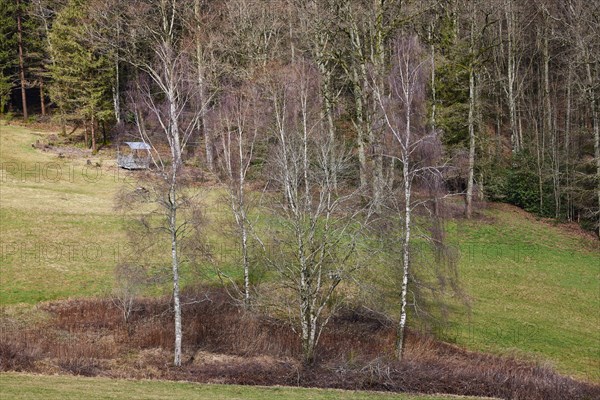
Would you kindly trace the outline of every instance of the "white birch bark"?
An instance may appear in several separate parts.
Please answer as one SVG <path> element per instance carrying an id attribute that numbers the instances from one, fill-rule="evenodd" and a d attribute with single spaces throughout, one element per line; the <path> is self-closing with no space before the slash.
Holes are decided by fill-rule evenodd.
<path id="1" fill-rule="evenodd" d="M 165 182 L 165 188 L 158 202 L 164 212 L 165 220 L 165 227 L 169 234 L 171 265 L 173 284 L 174 326 L 174 366 L 182 365 L 183 328 L 182 323 L 182 305 L 180 297 L 180 252 L 179 243 L 186 231 L 185 226 L 188 222 L 178 210 L 185 205 L 179 186 L 183 164 L 183 151 L 196 128 L 200 112 L 184 113 L 190 106 L 193 95 L 192 85 L 187 85 L 184 76 L 194 73 L 185 69 L 187 54 L 182 51 L 176 28 L 180 14 L 179 5 L 177 1 L 156 0 L 151 15 L 128 15 L 131 19 L 140 18 L 140 30 L 135 33 L 147 40 L 153 57 L 148 59 L 141 57 L 136 48 L 124 48 L 123 59 L 137 68 L 151 79 L 152 85 L 139 80 L 137 88 L 141 101 L 134 105 L 136 122 L 141 139 L 151 147 L 151 155 L 157 175 Z M 147 108 L 154 117 L 153 130 L 156 134 L 150 137 L 141 111 L 141 107 Z M 159 141 L 167 141 L 169 154 L 163 154 Z M 140 37 L 134 37 L 130 40 L 135 43 Z M 165 162 L 163 157 L 168 157 L 170 162 Z"/>
<path id="2" fill-rule="evenodd" d="M 182 313 L 180 299 L 179 276 L 179 261 L 177 249 L 178 243 L 178 237 L 177 210 L 178 206 L 177 191 L 177 183 L 182 154 L 179 127 L 179 119 L 177 107 L 176 89 L 175 85 L 176 77 L 171 75 L 173 71 L 167 71 L 167 98 L 169 105 L 169 130 L 168 139 L 172 157 L 172 166 L 168 205 L 169 221 L 169 228 L 171 235 L 171 247 L 172 263 L 173 285 L 175 344 L 174 345 L 174 366 L 180 366 L 182 362 Z"/>
<path id="3" fill-rule="evenodd" d="M 244 305 L 249 308 L 251 299 L 250 292 L 250 264 L 249 239 L 254 229 L 248 217 L 249 205 L 246 196 L 246 177 L 254 156 L 254 148 L 259 129 L 259 117 L 255 110 L 261 107 L 260 99 L 252 94 L 254 89 L 250 87 L 246 96 L 244 90 L 237 92 L 233 89 L 223 97 L 224 106 L 220 113 L 220 119 L 223 126 L 218 129 L 227 131 L 221 138 L 221 146 L 223 150 L 220 165 L 221 170 L 226 177 L 226 182 L 230 208 L 234 217 L 239 236 L 238 237 L 242 253 L 243 287 L 242 294 Z M 254 234 L 255 239 L 262 245 L 260 239 Z"/>
<path id="4" fill-rule="evenodd" d="M 402 360 L 404 353 L 404 347 L 408 317 L 409 300 L 412 271 L 411 247 L 413 224 L 414 224 L 412 212 L 418 205 L 427 201 L 413 201 L 413 184 L 417 178 L 429 179 L 441 177 L 441 169 L 434 162 L 421 158 L 420 151 L 426 149 L 421 146 L 437 145 L 439 140 L 438 133 L 427 126 L 426 117 L 416 112 L 423 105 L 418 103 L 425 93 L 426 74 L 424 70 L 431 60 L 424 52 L 416 37 L 404 39 L 397 39 L 394 44 L 394 54 L 392 60 L 392 68 L 387 77 L 387 86 L 384 91 L 373 85 L 374 95 L 387 131 L 395 143 L 394 151 L 389 154 L 396 159 L 402 171 L 402 181 L 398 190 L 394 190 L 389 194 L 396 196 L 390 207 L 397 213 L 400 224 L 401 282 L 399 286 L 400 314 L 396 332 L 395 353 L 397 359 Z M 421 123 L 415 118 L 421 118 Z"/>
<path id="5" fill-rule="evenodd" d="M 412 165 L 410 160 L 411 134 L 412 104 L 412 96 L 411 91 L 416 89 L 407 81 L 404 85 L 404 104 L 406 108 L 404 143 L 401 152 L 401 161 L 403 170 L 404 208 L 404 237 L 402 243 L 402 257 L 403 273 L 401 291 L 401 312 L 397 335 L 396 350 L 396 356 L 398 360 L 402 360 L 404 351 L 404 339 L 407 320 L 407 309 L 408 287 L 410 271 L 410 252 L 412 204 L 411 205 L 412 183 L 413 178 L 411 174 Z M 406 75 L 413 73 L 409 69 L 407 63 Z"/>
<path id="6" fill-rule="evenodd" d="M 177 230 L 178 226 L 177 221 L 177 197 L 175 185 L 176 181 L 176 172 L 173 173 L 169 194 L 169 230 L 171 238 L 171 247 L 173 286 L 174 316 L 175 344 L 174 342 L 174 360 L 173 362 L 175 366 L 180 366 L 182 362 L 182 342 L 183 338 L 182 325 L 182 314 L 180 298 L 179 275 L 178 243 Z"/>
<path id="7" fill-rule="evenodd" d="M 273 168 L 277 172 L 275 178 L 284 190 L 285 198 L 279 208 L 288 235 L 276 237 L 278 241 L 287 240 L 285 247 L 291 252 L 283 255 L 284 260 L 274 259 L 268 261 L 283 277 L 284 286 L 294 292 L 296 301 L 292 306 L 297 312 L 298 330 L 305 362 L 310 363 L 314 360 L 321 333 L 328 320 L 335 305 L 332 297 L 343 276 L 340 271 L 348 272 L 348 259 L 353 252 L 353 248 L 340 247 L 340 241 L 343 236 L 350 241 L 350 218 L 333 217 L 343 203 L 351 198 L 354 194 L 336 197 L 332 174 L 340 165 L 331 168 L 331 148 L 330 137 L 327 133 L 327 121 L 323 121 L 321 92 L 318 69 L 305 62 L 300 62 L 290 73 L 294 78 L 287 82 L 278 82 L 272 93 L 272 98 L 276 130 L 278 138 L 278 149 Z M 339 254 L 345 254 L 346 259 L 338 260 Z"/>

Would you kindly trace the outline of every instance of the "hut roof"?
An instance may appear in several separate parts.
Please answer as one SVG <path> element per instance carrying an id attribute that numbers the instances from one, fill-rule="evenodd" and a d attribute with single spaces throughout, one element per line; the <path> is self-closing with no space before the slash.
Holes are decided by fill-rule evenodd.
<path id="1" fill-rule="evenodd" d="M 127 145 L 133 150 L 150 150 L 151 148 L 151 146 L 144 142 L 123 142 Z"/>

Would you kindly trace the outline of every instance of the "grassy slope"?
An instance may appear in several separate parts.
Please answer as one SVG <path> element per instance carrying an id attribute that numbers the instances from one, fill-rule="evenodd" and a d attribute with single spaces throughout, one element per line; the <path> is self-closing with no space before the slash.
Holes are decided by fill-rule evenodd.
<path id="1" fill-rule="evenodd" d="M 534 220 L 528 214 L 507 206 L 495 206 L 485 212 L 487 218 L 494 222 L 451 223 L 449 227 L 451 241 L 461 252 L 460 270 L 465 288 L 473 303 L 471 319 L 467 316 L 458 317 L 453 328 L 442 333 L 445 338 L 473 349 L 535 355 L 553 362 L 561 372 L 600 382 L 600 319 L 600 259 L 596 241 L 568 234 L 564 229 Z M 0 160 L 5 168 L 24 165 L 30 168 L 36 163 L 62 162 L 62 179 L 56 183 L 51 174 L 37 182 L 34 176 L 27 175 L 24 182 L 17 176 L 3 173 L 0 188 L 0 212 L 2 255 L 0 262 L 0 304 L 31 303 L 50 299 L 99 294 L 110 287 L 116 252 L 125 237 L 120 217 L 113 210 L 113 198 L 126 174 L 115 179 L 115 170 L 110 168 L 112 160 L 104 160 L 100 179 L 86 179 L 83 173 L 84 163 L 80 160 L 60 161 L 55 154 L 39 152 L 30 147 L 37 137 L 25 128 L 0 126 Z M 89 176 L 95 176 L 95 170 L 90 170 Z"/>
<path id="2" fill-rule="evenodd" d="M 515 353 L 521 356 L 533 352 L 539 360 L 548 359 L 562 372 L 593 381 L 600 382 L 600 256 L 597 239 L 567 233 L 564 228 L 536 220 L 528 214 L 516 208 L 498 204 L 485 213 L 493 219 L 493 223 L 472 222 L 451 226 L 454 236 L 453 242 L 461 249 L 460 270 L 466 291 L 473 300 L 471 322 L 466 316 L 459 321 L 457 330 L 452 333 L 458 343 L 480 350 Z"/>
<path id="3" fill-rule="evenodd" d="M 2 165 L 2 174 L 0 182 L 0 239 L 2 243 L 0 302 L 4 304 L 23 302 L 33 303 L 47 299 L 62 298 L 72 295 L 88 295 L 100 293 L 109 286 L 114 264 L 114 255 L 122 238 L 121 218 L 113 212 L 113 198 L 120 184 L 112 169 L 87 168 L 83 160 L 59 159 L 55 153 L 37 151 L 30 146 L 39 138 L 29 130 L 19 127 L 5 126 L 0 123 L 0 161 Z"/>
<path id="4" fill-rule="evenodd" d="M 338 399 L 357 400 L 376 399 L 417 400 L 470 399 L 463 397 L 441 396 L 419 396 L 331 390 L 278 387 L 269 388 L 231 385 L 212 385 L 176 382 L 156 381 L 132 381 L 101 378 L 87 378 L 67 376 L 45 376 L 25 374 L 0 374 L 0 384 L 2 397 L 14 399 L 77 400 L 85 398 L 89 400 L 110 399 L 122 399 L 126 400 L 143 399 L 187 399 L 191 400 L 250 399 L 262 400 L 279 399 L 299 400 L 310 399 Z"/>

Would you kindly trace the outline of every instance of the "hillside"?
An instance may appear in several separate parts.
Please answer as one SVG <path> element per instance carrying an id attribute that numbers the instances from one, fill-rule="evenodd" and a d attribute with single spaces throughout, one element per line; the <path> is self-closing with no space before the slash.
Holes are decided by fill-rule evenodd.
<path id="1" fill-rule="evenodd" d="M 514 207 L 492 203 L 472 222 L 450 221 L 447 227 L 451 244 L 460 250 L 459 270 L 463 286 L 472 303 L 472 315 L 456 316 L 450 328 L 438 333 L 441 338 L 469 349 L 489 351 L 549 363 L 565 374 L 589 381 L 600 382 L 600 316 L 600 256 L 597 239 L 561 225 L 539 220 Z M 19 303 L 34 304 L 50 300 L 104 295 L 111 287 L 116 254 L 125 239 L 121 217 L 114 212 L 114 197 L 128 175 L 115 169 L 111 154 L 101 152 L 93 158 L 83 150 L 72 156 L 59 157 L 60 150 L 42 151 L 31 147 L 39 139 L 49 140 L 49 133 L 13 126 L 0 125 L 0 159 L 2 163 L 2 183 L 0 189 L 0 217 L 2 250 L 0 299 L 4 314 L 30 307 Z M 89 158 L 93 168 L 85 164 Z"/>

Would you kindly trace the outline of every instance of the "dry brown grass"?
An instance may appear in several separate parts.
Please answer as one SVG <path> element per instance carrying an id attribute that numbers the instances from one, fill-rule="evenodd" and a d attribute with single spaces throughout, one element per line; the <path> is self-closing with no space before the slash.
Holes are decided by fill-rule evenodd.
<path id="1" fill-rule="evenodd" d="M 21 371 L 129 378 L 165 379 L 255 385 L 296 385 L 312 387 L 433 393 L 445 393 L 519 399 L 594 399 L 600 397 L 600 387 L 559 375 L 549 367 L 508 357 L 502 357 L 468 351 L 413 332 L 409 333 L 405 360 L 396 363 L 390 352 L 394 341 L 394 326 L 367 312 L 347 309 L 331 321 L 323 335 L 319 350 L 320 357 L 316 365 L 306 366 L 301 363 L 298 338 L 286 323 L 242 310 L 235 305 L 223 291 L 215 289 L 198 289 L 185 295 L 187 302 L 204 299 L 184 307 L 184 336 L 185 350 L 184 365 L 179 368 L 171 367 L 173 334 L 169 299 L 138 299 L 128 327 L 110 300 L 94 299 L 64 301 L 44 304 L 38 307 L 50 317 L 38 318 L 34 324 L 3 320 L 0 338 L 0 371 Z"/>

